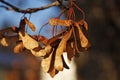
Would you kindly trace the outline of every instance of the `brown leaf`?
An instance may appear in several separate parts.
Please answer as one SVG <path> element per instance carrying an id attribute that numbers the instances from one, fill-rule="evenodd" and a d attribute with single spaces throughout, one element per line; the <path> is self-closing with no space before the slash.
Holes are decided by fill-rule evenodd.
<path id="1" fill-rule="evenodd" d="M 59 71 L 54 68 L 53 68 L 49 73 L 51 77 L 54 77 Z"/>
<path id="2" fill-rule="evenodd" d="M 83 21 L 83 26 L 84 26 L 87 31 L 88 29 L 88 25 L 86 21 Z"/>
<path id="3" fill-rule="evenodd" d="M 74 55 L 75 57 L 79 57 L 81 52 L 75 43 L 75 40 L 73 43 Z"/>
<path id="4" fill-rule="evenodd" d="M 13 50 L 15 54 L 16 53 L 20 53 L 24 51 L 25 49 L 25 48 L 22 42 L 19 43 L 15 46 Z"/>
<path id="5" fill-rule="evenodd" d="M 49 73 L 51 77 L 54 77 L 59 71 L 54 68 L 55 56 L 57 47 L 54 47 L 53 51 L 52 58 L 50 66 L 48 73 Z"/>
<path id="6" fill-rule="evenodd" d="M 9 45 L 5 37 L 1 39 L 0 42 L 2 45 L 8 47 L 6 46 L 10 46 Z"/>
<path id="7" fill-rule="evenodd" d="M 43 47 L 39 46 L 37 47 L 36 47 L 33 49 L 32 50 L 36 51 L 36 52 L 42 49 L 42 48 Z"/>
<path id="8" fill-rule="evenodd" d="M 35 56 L 38 57 L 45 56 L 45 55 L 50 53 L 52 51 L 52 47 L 49 45 L 48 45 L 44 48 L 46 49 L 42 49 L 38 51 L 36 51 L 33 49 L 31 49 L 31 53 Z"/>
<path id="9" fill-rule="evenodd" d="M 44 36 L 38 35 L 33 35 L 32 38 L 39 42 L 43 43 L 45 45 L 49 45 L 47 44 L 49 39 Z"/>
<path id="10" fill-rule="evenodd" d="M 36 28 L 33 23 L 31 23 L 25 16 L 24 20 L 26 24 L 30 27 L 33 32 L 34 30 L 35 32 Z"/>
<path id="11" fill-rule="evenodd" d="M 83 26 L 87 31 L 88 29 L 88 25 L 86 21 L 85 20 L 81 20 L 77 22 L 75 23 L 77 23 L 81 26 Z"/>
<path id="12" fill-rule="evenodd" d="M 74 55 L 74 52 L 72 46 L 72 42 L 68 42 L 67 45 L 66 49 L 67 55 L 68 60 L 71 61 L 71 59 Z"/>
<path id="13" fill-rule="evenodd" d="M 74 36 L 74 40 L 73 45 L 74 43 L 75 54 L 78 53 L 78 56 L 80 52 L 85 51 L 83 47 L 81 45 L 80 37 L 78 28 L 74 27 L 74 32 L 73 30 Z"/>
<path id="14" fill-rule="evenodd" d="M 49 56 L 44 58 L 45 59 L 42 59 L 41 65 L 43 69 L 44 72 L 48 72 L 49 71 L 52 59 L 53 51 L 52 51 Z"/>
<path id="15" fill-rule="evenodd" d="M 79 32 L 79 35 L 81 46 L 85 48 L 88 47 L 89 43 L 88 39 L 86 37 L 83 33 L 78 23 L 75 23 L 75 25 L 77 28 Z"/>
<path id="16" fill-rule="evenodd" d="M 44 36 L 38 36 L 38 41 L 42 42 L 43 44 L 47 45 L 48 39 Z"/>
<path id="17" fill-rule="evenodd" d="M 52 26 L 71 26 L 73 22 L 72 20 L 63 20 L 56 18 L 52 18 L 49 20 L 49 24 Z"/>
<path id="18" fill-rule="evenodd" d="M 48 44 L 45 48 L 46 53 L 48 54 L 52 51 L 52 47 L 49 45 Z"/>
<path id="19" fill-rule="evenodd" d="M 61 40 L 62 39 L 57 39 L 57 40 L 51 43 L 50 45 L 53 47 L 54 47 L 58 46 Z"/>
<path id="20" fill-rule="evenodd" d="M 44 49 L 37 51 L 36 51 L 32 49 L 31 48 L 31 52 L 34 56 L 39 57 L 41 57 L 46 55 L 46 51 Z"/>
<path id="21" fill-rule="evenodd" d="M 62 38 L 61 42 L 60 42 L 56 51 L 55 62 L 54 66 L 56 70 L 61 71 L 63 70 L 63 66 L 62 55 L 63 53 L 66 49 L 66 44 L 69 39 L 71 36 L 73 28 L 69 31 L 65 33 L 67 34 L 64 34 L 64 36 Z"/>
<path id="22" fill-rule="evenodd" d="M 19 35 L 22 41 L 25 48 L 29 50 L 31 50 L 39 46 L 39 43 L 28 35 L 29 34 L 25 33 L 24 37 L 20 31 L 19 34 Z"/>
<path id="23" fill-rule="evenodd" d="M 64 35 L 66 32 L 67 31 L 64 31 L 58 34 L 59 35 L 54 36 L 48 40 L 47 44 L 49 44 L 53 43 L 57 40 L 61 38 L 60 37 Z"/>

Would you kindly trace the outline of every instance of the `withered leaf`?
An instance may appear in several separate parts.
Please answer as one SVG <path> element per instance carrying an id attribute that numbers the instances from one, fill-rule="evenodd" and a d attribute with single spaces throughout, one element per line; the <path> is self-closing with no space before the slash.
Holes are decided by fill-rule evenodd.
<path id="1" fill-rule="evenodd" d="M 44 49 L 37 51 L 36 51 L 32 49 L 31 48 L 31 52 L 34 56 L 38 57 L 45 56 L 46 55 L 46 51 Z"/>
<path id="2" fill-rule="evenodd" d="M 86 21 L 85 20 L 81 20 L 77 22 L 75 23 L 77 23 L 81 26 L 83 26 L 87 31 L 88 29 L 88 25 Z"/>
<path id="3" fill-rule="evenodd" d="M 47 44 L 50 44 L 56 42 L 56 40 L 57 40 L 63 35 L 67 32 L 65 31 L 62 32 L 58 34 L 59 35 L 54 36 L 48 40 Z"/>
<path id="4" fill-rule="evenodd" d="M 52 59 L 53 51 L 52 51 L 49 56 L 44 58 L 45 59 L 42 59 L 41 65 L 43 69 L 44 72 L 48 72 L 49 71 Z"/>
<path id="5" fill-rule="evenodd" d="M 61 56 L 64 50 L 64 48 L 63 46 L 66 46 L 64 45 L 62 46 L 63 48 L 62 47 L 60 51 L 60 48 L 57 49 L 55 58 L 55 62 L 54 66 L 56 70 L 61 71 L 63 70 L 63 67 L 62 56 Z M 58 54 L 58 52 L 59 52 L 59 53 Z"/>
<path id="6" fill-rule="evenodd" d="M 8 45 L 8 41 L 7 43 L 6 38 L 2 38 L 0 41 L 0 42 L 2 45 L 7 47 Z"/>
<path id="7" fill-rule="evenodd" d="M 36 52 L 42 49 L 42 48 L 43 47 L 39 46 L 37 47 L 36 47 L 33 49 L 32 50 L 36 51 Z"/>
<path id="8" fill-rule="evenodd" d="M 33 23 L 31 23 L 25 16 L 24 20 L 26 24 L 30 27 L 33 32 L 34 30 L 35 32 L 36 28 Z"/>
<path id="9" fill-rule="evenodd" d="M 37 57 L 44 56 L 47 54 L 48 54 L 52 51 L 52 47 L 49 45 L 48 44 L 45 48 L 38 51 L 36 51 L 33 49 L 31 49 L 31 53 L 35 56 Z"/>
<path id="10" fill-rule="evenodd" d="M 74 54 L 75 57 L 79 57 L 81 51 L 79 49 L 74 40 L 73 44 Z"/>
<path id="11" fill-rule="evenodd" d="M 72 20 L 63 20 L 56 18 L 52 18 L 49 20 L 49 24 L 52 26 L 71 26 L 73 22 Z"/>
<path id="12" fill-rule="evenodd" d="M 22 41 L 25 48 L 29 50 L 35 49 L 34 48 L 39 46 L 39 43 L 35 40 L 32 38 L 25 32 L 25 33 L 24 37 L 20 31 L 19 34 L 19 35 Z"/>
<path id="13" fill-rule="evenodd" d="M 25 49 L 25 48 L 22 42 L 18 43 L 13 49 L 14 53 L 20 53 L 24 51 Z"/>
<path id="14" fill-rule="evenodd" d="M 84 26 L 87 31 L 88 29 L 88 23 L 85 21 L 83 21 L 83 26 Z"/>
<path id="15" fill-rule="evenodd" d="M 51 52 L 52 51 L 52 47 L 50 45 L 46 45 L 45 50 L 47 54 Z"/>
<path id="16" fill-rule="evenodd" d="M 72 46 L 72 44 L 70 43 L 73 43 L 68 41 L 66 49 L 68 61 L 72 61 L 71 60 L 74 55 L 74 52 Z"/>
<path id="17" fill-rule="evenodd" d="M 51 77 L 54 77 L 59 71 L 54 68 L 53 68 L 49 73 Z"/>
<path id="18" fill-rule="evenodd" d="M 48 73 L 49 73 L 51 77 L 54 77 L 59 71 L 54 68 L 55 56 L 57 47 L 54 47 L 53 51 L 52 58 L 50 66 Z"/>
<path id="19" fill-rule="evenodd" d="M 64 34 L 64 36 L 62 38 L 61 42 L 60 42 L 56 51 L 55 62 L 54 66 L 56 70 L 61 71 L 63 70 L 63 66 L 62 55 L 63 53 L 66 49 L 66 44 L 69 39 L 71 36 L 73 28 L 69 31 L 65 33 L 67 34 Z"/>
<path id="20" fill-rule="evenodd" d="M 78 56 L 80 52 L 83 51 L 84 51 L 82 45 L 81 47 L 80 36 L 79 38 L 80 34 L 79 36 L 79 31 L 75 26 L 73 32 L 74 33 L 74 37 L 73 46 L 75 50 L 75 56 L 77 54 Z"/>
<path id="21" fill-rule="evenodd" d="M 44 36 L 38 36 L 38 41 L 42 42 L 43 44 L 47 45 L 48 39 Z"/>
<path id="22" fill-rule="evenodd" d="M 43 43 L 45 45 L 49 45 L 47 44 L 49 39 L 44 36 L 40 35 L 33 35 L 32 38 L 39 42 Z"/>
<path id="23" fill-rule="evenodd" d="M 81 44 L 81 46 L 85 48 L 88 47 L 89 43 L 88 39 L 86 37 L 83 33 L 78 23 L 75 23 L 75 25 L 77 28 L 79 32 L 79 36 Z"/>

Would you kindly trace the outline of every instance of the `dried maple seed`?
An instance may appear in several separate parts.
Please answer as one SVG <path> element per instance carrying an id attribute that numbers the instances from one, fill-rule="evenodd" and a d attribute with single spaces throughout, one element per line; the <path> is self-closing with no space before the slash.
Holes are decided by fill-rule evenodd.
<path id="1" fill-rule="evenodd" d="M 89 44 L 89 42 L 85 35 L 83 33 L 81 29 L 80 28 L 79 24 L 77 23 L 75 23 L 75 25 L 77 28 L 79 32 L 80 42 L 81 40 L 81 46 L 83 47 L 87 47 Z"/>
<path id="2" fill-rule="evenodd" d="M 42 60 L 41 65 L 43 69 L 44 72 L 48 72 L 49 71 L 52 58 L 52 56 L 53 52 L 51 52 L 49 56 L 43 59 Z"/>
<path id="3" fill-rule="evenodd" d="M 29 50 L 31 50 L 39 46 L 39 43 L 31 37 L 25 32 L 25 33 L 24 37 L 20 31 L 19 34 L 19 35 L 22 41 L 25 48 Z"/>
<path id="4" fill-rule="evenodd" d="M 71 47 L 71 42 L 68 42 L 67 45 L 66 49 L 68 61 L 72 61 L 71 60 L 74 55 L 74 52 L 72 46 Z"/>
<path id="5" fill-rule="evenodd" d="M 31 48 L 31 53 L 35 56 L 37 57 L 41 57 L 46 55 L 46 51 L 44 49 L 38 50 L 40 51 L 35 51 L 32 49 Z"/>
<path id="6" fill-rule="evenodd" d="M 35 32 L 36 28 L 33 23 L 31 23 L 25 16 L 24 20 L 26 24 L 30 27 L 33 32 L 34 30 Z"/>
<path id="7" fill-rule="evenodd" d="M 49 24 L 52 26 L 71 26 L 73 22 L 72 20 L 63 20 L 55 18 L 51 18 L 49 21 Z"/>
<path id="8" fill-rule="evenodd" d="M 77 23 L 81 26 L 83 26 L 87 31 L 88 29 L 88 25 L 86 21 L 85 20 L 81 20 L 77 22 L 75 23 Z"/>
<path id="9" fill-rule="evenodd" d="M 39 32 L 39 34 L 43 27 L 49 23 L 53 28 L 52 32 L 53 36 L 52 38 L 48 39 L 44 36 L 40 35 L 36 35 L 32 36 L 25 32 L 25 26 L 28 25 L 31 30 L 35 32 L 36 28 L 34 24 L 28 20 L 25 16 L 24 18 L 20 20 L 19 27 L 13 27 L 0 30 L 0 44 L 2 44 L 4 46 L 9 46 L 13 45 L 15 46 L 13 50 L 15 54 L 16 53 L 19 53 L 24 51 L 24 49 L 29 49 L 26 51 L 32 52 L 30 53 L 37 57 L 43 57 L 41 63 L 41 65 L 43 69 L 43 71 L 49 73 L 51 77 L 54 77 L 58 72 L 63 70 L 63 68 L 69 69 L 69 67 L 66 63 L 65 61 L 66 61 L 63 53 L 66 52 L 67 52 L 67 57 L 68 61 L 72 61 L 71 60 L 74 56 L 77 57 L 78 57 L 80 52 L 87 50 L 90 46 L 90 45 L 86 31 L 87 33 L 88 29 L 88 25 L 86 21 L 83 19 L 85 19 L 85 15 L 83 10 L 79 8 L 75 2 L 75 0 L 70 0 L 70 4 L 68 6 L 69 9 L 64 9 L 57 18 L 51 18 L 47 23 L 42 26 Z M 76 12 L 74 9 L 76 8 L 81 14 L 82 12 L 82 20 L 81 18 L 78 22 L 76 18 Z M 61 20 L 60 17 L 65 12 L 67 11 L 67 16 L 65 20 Z M 65 27 L 63 31 L 63 29 L 58 29 L 58 26 L 63 26 Z M 57 33 L 60 31 L 62 31 L 61 33 Z M 16 42 L 20 41 L 19 42 L 19 43 Z"/>
<path id="10" fill-rule="evenodd" d="M 22 42 L 18 43 L 13 49 L 14 53 L 19 53 L 23 52 L 25 48 Z"/>
<path id="11" fill-rule="evenodd" d="M 88 25 L 86 21 L 83 21 L 83 26 L 84 26 L 87 31 L 88 29 Z"/>
<path id="12" fill-rule="evenodd" d="M 40 51 L 36 51 L 33 49 L 31 49 L 31 53 L 35 56 L 38 57 L 45 56 L 45 55 L 50 53 L 52 51 L 52 47 L 49 45 L 48 45 L 43 49 L 38 50 Z"/>
<path id="13" fill-rule="evenodd" d="M 38 41 L 42 42 L 43 44 L 47 45 L 48 39 L 44 36 L 38 36 Z"/>
<path id="14" fill-rule="evenodd" d="M 70 39 L 72 32 L 73 29 L 69 30 L 71 31 L 66 32 L 66 34 L 64 34 L 62 39 L 59 44 L 57 48 L 55 58 L 55 62 L 54 66 L 56 70 L 61 71 L 63 70 L 63 66 L 62 55 L 63 53 L 66 49 L 66 45 L 68 40 Z"/>
<path id="15" fill-rule="evenodd" d="M 8 45 L 8 41 L 7 43 L 6 38 L 2 38 L 0 41 L 0 42 L 2 45 L 7 47 Z"/>
<path id="16" fill-rule="evenodd" d="M 59 71 L 54 68 L 53 68 L 49 73 L 51 77 L 54 77 Z"/>
<path id="17" fill-rule="evenodd" d="M 79 55 L 83 48 L 82 48 L 79 35 L 79 31 L 75 26 L 74 28 L 74 32 L 73 30 L 74 35 L 74 39 L 73 44 L 75 51 L 75 55 L 78 54 Z"/>
<path id="18" fill-rule="evenodd" d="M 42 49 L 41 46 L 37 46 L 39 47 L 35 47 L 34 49 L 31 50 L 37 51 L 36 52 L 41 50 Z"/>
<path id="19" fill-rule="evenodd" d="M 51 61 L 50 67 L 48 72 L 52 78 L 53 77 L 54 77 L 59 71 L 55 69 L 54 65 L 55 59 L 55 57 L 57 46 L 53 48 L 52 60 Z"/>

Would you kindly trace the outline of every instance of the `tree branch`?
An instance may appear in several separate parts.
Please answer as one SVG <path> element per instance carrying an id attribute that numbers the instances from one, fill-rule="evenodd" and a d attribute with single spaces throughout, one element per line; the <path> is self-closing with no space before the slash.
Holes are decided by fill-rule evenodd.
<path id="1" fill-rule="evenodd" d="M 19 8 L 3 0 L 0 0 L 0 2 L 7 5 L 7 6 L 2 6 L 4 5 L 0 6 L 0 7 L 4 8 L 8 10 L 11 10 L 16 12 L 25 13 L 32 13 L 36 12 L 40 10 L 46 9 L 54 6 L 58 6 L 62 4 L 61 3 L 60 0 L 57 0 L 54 2 L 45 6 L 40 7 L 36 8 L 28 8 L 25 10 Z M 7 7 L 8 5 L 10 7 Z"/>

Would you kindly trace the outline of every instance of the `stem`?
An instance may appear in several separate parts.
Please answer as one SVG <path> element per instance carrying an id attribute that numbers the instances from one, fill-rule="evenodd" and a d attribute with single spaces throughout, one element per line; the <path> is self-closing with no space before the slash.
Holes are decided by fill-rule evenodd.
<path id="1" fill-rule="evenodd" d="M 52 3 L 45 6 L 40 7 L 36 8 L 28 8 L 25 10 L 19 8 L 3 0 L 0 0 L 0 2 L 7 5 L 8 6 L 10 7 L 2 6 L 0 6 L 9 10 L 11 10 L 22 13 L 32 13 L 36 12 L 40 10 L 42 10 L 55 6 L 59 6 L 60 4 L 60 2 L 58 1 L 56 1 Z"/>

